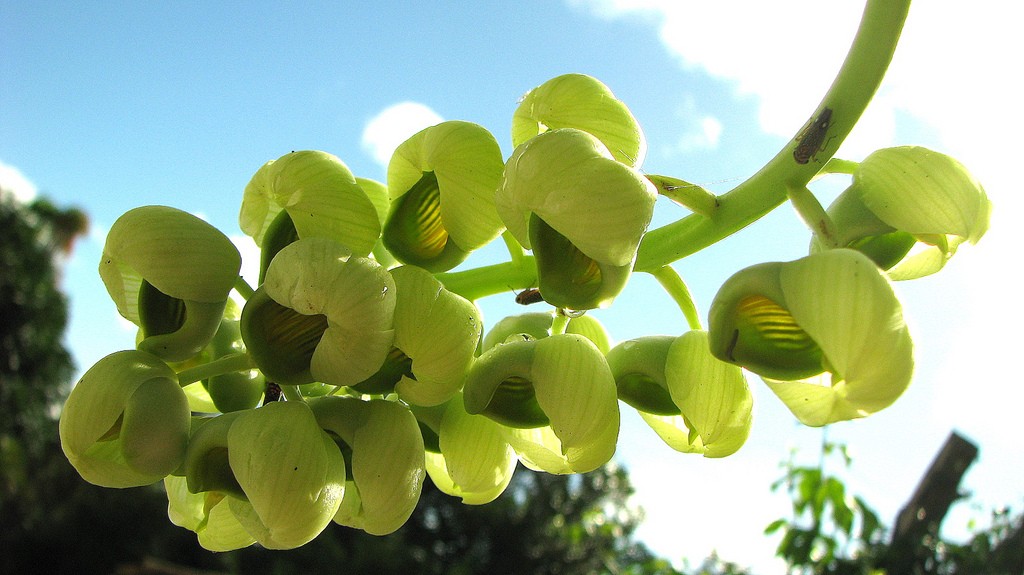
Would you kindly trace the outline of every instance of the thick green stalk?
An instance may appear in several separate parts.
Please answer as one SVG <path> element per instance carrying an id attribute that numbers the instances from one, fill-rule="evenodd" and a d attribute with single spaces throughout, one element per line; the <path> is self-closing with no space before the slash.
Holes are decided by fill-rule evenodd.
<path id="1" fill-rule="evenodd" d="M 226 355 L 211 362 L 187 369 L 178 373 L 179 385 L 183 386 L 218 375 L 256 368 L 249 355 L 243 352 Z"/>
<path id="2" fill-rule="evenodd" d="M 512 261 L 455 272 L 435 274 L 435 277 L 449 290 L 471 301 L 487 296 L 507 291 L 518 290 L 536 286 L 537 280 L 536 264 L 533 256 L 524 255 Z"/>
<path id="3" fill-rule="evenodd" d="M 877 90 L 894 53 L 910 4 L 910 0 L 868 0 L 859 29 L 844 63 L 831 87 L 804 127 L 778 154 L 753 176 L 719 198 L 719 206 L 712 218 L 695 214 L 649 232 L 640 245 L 635 270 L 651 272 L 709 246 L 749 225 L 786 201 L 788 189 L 803 188 L 830 158 L 852 129 Z M 831 111 L 827 129 L 805 163 L 800 163 L 793 152 L 813 133 L 815 123 L 826 109 Z"/>

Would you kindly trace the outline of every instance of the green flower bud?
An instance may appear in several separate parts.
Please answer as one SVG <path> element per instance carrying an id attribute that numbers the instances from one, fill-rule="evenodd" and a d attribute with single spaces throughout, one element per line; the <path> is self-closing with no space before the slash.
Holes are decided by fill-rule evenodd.
<path id="1" fill-rule="evenodd" d="M 380 223 L 373 203 L 345 164 L 333 155 L 318 151 L 301 151 L 290 153 L 267 163 L 258 170 L 245 188 L 239 219 L 240 228 L 263 248 L 266 233 L 281 211 L 285 211 L 300 238 L 329 238 L 342 244 L 357 256 L 365 256 L 370 253 L 380 235 Z"/>
<path id="2" fill-rule="evenodd" d="M 481 355 L 467 377 L 464 388 L 465 410 L 471 414 L 482 414 L 508 427 L 507 438 L 525 465 L 552 473 L 570 473 L 591 471 L 607 462 L 614 452 L 619 428 L 619 414 L 614 379 L 601 351 L 586 337 L 576 334 L 560 334 L 537 340 L 510 341 L 495 347 Z"/>
<path id="3" fill-rule="evenodd" d="M 104 487 L 132 487 L 155 483 L 178 468 L 185 456 L 190 424 L 188 402 L 179 386 L 176 374 L 160 359 L 144 351 L 119 351 L 103 358 L 84 374 L 67 399 L 60 418 L 59 431 L 62 449 L 70 462 L 86 481 Z"/>
<path id="4" fill-rule="evenodd" d="M 600 140 L 617 160 L 635 168 L 643 164 L 647 146 L 641 127 L 625 104 L 616 98 L 607 87 L 595 78 L 581 74 L 566 74 L 554 78 L 528 92 L 519 103 L 512 120 L 512 143 L 517 146 L 550 129 L 575 128 L 588 132 Z"/>
<path id="5" fill-rule="evenodd" d="M 828 211 L 837 228 L 840 246 L 854 248 L 868 255 L 894 279 L 912 279 L 938 272 L 963 242 L 976 243 L 988 229 L 991 204 L 983 188 L 961 164 L 949 156 L 920 147 L 907 146 L 879 150 L 869 155 L 854 172 L 852 185 L 837 198 Z M 820 246 L 814 243 L 811 250 L 819 250 Z"/>
<path id="6" fill-rule="evenodd" d="M 337 445 L 319 426 L 310 408 L 302 402 L 275 402 L 253 410 L 234 412 L 216 417 L 198 427 L 190 442 L 185 464 L 185 475 L 190 493 L 216 492 L 225 496 L 227 510 L 253 539 L 269 549 L 291 549 L 311 541 L 327 526 L 338 511 L 344 493 L 346 476 L 344 459 Z M 207 498 L 207 503 L 217 503 L 214 499 Z"/>
<path id="7" fill-rule="evenodd" d="M 504 343 L 510 338 L 519 339 L 541 339 L 549 336 L 554 318 L 552 312 L 533 312 L 511 316 L 507 316 L 499 321 L 488 331 L 483 340 L 482 351 L 486 351 L 497 345 Z M 564 332 L 582 335 L 594 343 L 603 354 L 610 350 L 609 337 L 605 329 L 598 320 L 588 315 L 570 318 Z"/>
<path id="8" fill-rule="evenodd" d="M 470 415 L 465 411 L 463 396 L 457 395 L 444 405 L 425 409 L 421 408 L 416 409 L 417 417 L 421 418 L 421 428 L 425 426 L 438 440 L 437 448 L 426 452 L 426 469 L 432 481 L 442 492 L 455 497 L 460 497 L 465 504 L 480 505 L 493 501 L 508 487 L 515 470 L 518 459 L 505 437 L 503 427 L 494 421 L 482 415 Z"/>
<path id="9" fill-rule="evenodd" d="M 402 526 L 412 513 L 419 499 L 424 475 L 424 445 L 416 419 L 406 407 L 396 402 L 381 400 L 364 401 L 353 397 L 325 397 L 309 402 L 320 426 L 345 444 L 351 453 L 351 474 L 346 485 L 343 502 L 333 520 L 339 524 L 361 529 L 373 535 L 383 535 L 393 532 Z"/>
<path id="10" fill-rule="evenodd" d="M 690 331 L 677 338 L 666 336 L 652 336 L 624 342 L 609 352 L 608 359 L 618 386 L 620 399 L 636 408 L 641 416 L 670 447 L 683 453 L 700 453 L 707 457 L 724 457 L 736 452 L 748 438 L 752 419 L 752 397 L 741 369 L 716 359 L 709 353 L 707 332 Z"/>
<path id="11" fill-rule="evenodd" d="M 433 272 L 444 272 L 464 261 L 470 252 L 490 242 L 502 232 L 502 224 L 494 208 L 494 191 L 500 181 L 503 165 L 500 148 L 493 136 L 481 126 L 463 121 L 448 121 L 418 132 L 396 149 L 388 167 L 388 187 L 392 200 L 391 209 L 383 230 L 383 242 L 388 251 L 401 262 L 418 266 Z"/>
<path id="12" fill-rule="evenodd" d="M 397 298 L 394 315 L 394 345 L 410 360 L 409 373 L 398 380 L 395 390 L 404 402 L 423 406 L 438 405 L 450 399 L 460 388 L 473 360 L 482 333 L 482 320 L 479 311 L 473 303 L 449 291 L 427 271 L 414 266 L 404 266 L 391 271 L 396 288 Z"/>
<path id="13" fill-rule="evenodd" d="M 256 540 L 245 529 L 231 511 L 228 500 L 222 492 L 207 492 L 193 493 L 189 491 L 186 478 L 177 476 L 167 476 L 164 480 L 165 491 L 168 497 L 168 515 L 173 524 L 195 532 L 199 543 L 205 549 L 216 552 L 232 551 L 252 545 Z"/>
<path id="14" fill-rule="evenodd" d="M 120 314 L 143 330 L 137 347 L 170 362 L 182 361 L 195 355 L 206 346 L 218 328 L 229 293 L 238 277 L 241 261 L 238 251 L 227 237 L 211 225 L 188 213 L 166 206 L 144 206 L 128 211 L 115 221 L 106 238 L 99 273 Z"/>
<path id="15" fill-rule="evenodd" d="M 855 250 L 837 249 L 808 256 L 792 262 L 759 264 L 740 271 L 723 284 L 709 312 L 711 352 L 718 358 L 757 373 L 804 424 L 818 426 L 868 415 L 892 404 L 909 384 L 913 370 L 912 342 L 899 303 L 888 280 L 871 260 Z"/>
<path id="16" fill-rule="evenodd" d="M 539 287 L 545 301 L 557 307 L 587 309 L 608 305 L 628 281 L 639 243 L 651 220 L 657 193 L 652 184 L 639 172 L 615 160 L 607 148 L 593 136 L 577 129 L 559 129 L 546 132 L 517 147 L 509 160 L 495 198 L 498 211 L 512 235 L 525 247 L 533 250 L 537 262 Z"/>
<path id="17" fill-rule="evenodd" d="M 394 336 L 392 325 L 395 302 L 395 286 L 390 274 L 373 260 L 353 256 L 340 244 L 323 238 L 300 239 L 281 250 L 270 265 L 265 282 L 246 303 L 241 316 L 241 334 L 249 353 L 266 377 L 279 384 L 296 385 L 318 382 L 341 386 L 357 384 L 374 374 L 384 361 L 392 347 Z"/>
<path id="18" fill-rule="evenodd" d="M 506 342 L 510 337 L 517 336 L 517 339 L 541 339 L 549 336 L 553 320 L 552 312 L 534 312 L 505 317 L 498 321 L 486 334 L 483 339 L 482 350 L 486 351 L 498 345 Z"/>

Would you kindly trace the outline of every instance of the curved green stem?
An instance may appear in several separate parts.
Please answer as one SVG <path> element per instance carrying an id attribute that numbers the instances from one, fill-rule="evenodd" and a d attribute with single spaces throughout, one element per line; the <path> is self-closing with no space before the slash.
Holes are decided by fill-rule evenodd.
<path id="1" fill-rule="evenodd" d="M 179 385 L 183 387 L 192 383 L 218 375 L 252 369 L 256 367 L 248 354 L 243 352 L 224 356 L 208 363 L 187 369 L 178 373 Z"/>
<path id="2" fill-rule="evenodd" d="M 533 256 L 524 255 L 517 260 L 455 272 L 440 273 L 434 276 L 449 290 L 471 301 L 510 290 L 517 290 L 529 288 L 535 286 L 537 282 L 537 276 L 535 260 Z"/>
<path id="3" fill-rule="evenodd" d="M 687 286 L 675 269 L 667 265 L 648 273 L 654 276 L 676 303 L 683 314 L 691 330 L 703 330 L 697 309 Z"/>
<path id="4" fill-rule="evenodd" d="M 501 235 L 502 239 L 506 245 L 512 262 L 517 263 L 521 261 L 525 254 L 524 249 L 508 230 L 505 230 Z"/>
<path id="5" fill-rule="evenodd" d="M 794 187 L 804 187 L 831 157 L 858 120 L 879 86 L 895 50 L 911 0 L 868 0 L 859 29 L 844 63 L 829 90 L 810 118 L 811 128 L 827 107 L 831 112 L 827 132 L 820 136 L 821 145 L 805 163 L 799 163 L 793 153 L 805 138 L 806 126 L 758 172 L 729 192 L 719 197 L 719 205 L 713 217 L 706 217 L 695 214 L 649 232 L 640 245 L 635 270 L 651 272 L 711 245 L 750 224 L 777 207 L 787 199 L 787 190 Z"/>
<path id="6" fill-rule="evenodd" d="M 256 291 L 244 280 L 242 276 L 238 276 L 235 281 L 234 286 L 235 291 L 245 300 L 248 300 Z"/>
<path id="7" fill-rule="evenodd" d="M 822 174 L 840 174 L 853 175 L 860 163 L 858 162 L 836 158 L 831 158 L 821 171 Z"/>
<path id="8" fill-rule="evenodd" d="M 830 248 L 835 248 L 838 244 L 838 238 L 836 228 L 831 218 L 814 195 L 806 186 L 788 188 L 787 190 L 790 201 L 807 226 L 822 244 Z"/>
<path id="9" fill-rule="evenodd" d="M 550 333 L 553 335 L 557 335 L 564 334 L 569 322 L 571 318 L 567 315 L 563 313 L 556 313 L 553 318 Z"/>

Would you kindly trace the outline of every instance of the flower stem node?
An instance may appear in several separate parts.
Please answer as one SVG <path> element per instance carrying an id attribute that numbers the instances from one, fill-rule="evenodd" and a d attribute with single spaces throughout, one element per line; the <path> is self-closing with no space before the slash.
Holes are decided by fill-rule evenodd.
<path id="1" fill-rule="evenodd" d="M 713 302 L 709 313 L 711 353 L 721 360 L 739 365 L 761 376 L 800 421 L 812 427 L 866 416 L 892 404 L 909 385 L 913 370 L 912 340 L 902 315 L 901 307 L 887 278 L 867 256 L 855 250 L 837 249 L 815 254 L 790 262 L 763 263 L 741 270 L 725 282 Z"/>
<path id="2" fill-rule="evenodd" d="M 350 470 L 341 506 L 333 519 L 335 523 L 360 529 L 372 535 L 384 535 L 394 532 L 403 525 L 410 516 L 419 500 L 424 476 L 424 446 L 417 421 L 409 409 L 397 402 L 378 399 L 366 401 L 352 397 L 325 397 L 310 401 L 310 406 L 320 426 L 344 446 L 341 451 L 350 455 Z"/>
<path id="3" fill-rule="evenodd" d="M 472 251 L 489 243 L 503 231 L 503 225 L 494 208 L 494 192 L 500 180 L 503 167 L 501 150 L 493 136 L 483 126 L 463 121 L 446 121 L 418 132 L 396 148 L 388 167 L 387 185 L 391 198 L 391 207 L 383 229 L 383 245 L 398 261 L 421 267 L 435 273 L 447 271 L 465 260 Z"/>
<path id="4" fill-rule="evenodd" d="M 374 204 L 358 183 L 348 167 L 338 158 L 328 153 L 319 151 L 297 151 L 266 163 L 255 173 L 245 189 L 239 216 L 239 224 L 242 231 L 253 238 L 259 246 L 264 247 L 264 237 L 271 225 L 282 211 L 286 212 L 299 238 L 327 238 L 339 242 L 357 256 L 366 256 L 371 252 L 381 233 L 380 222 Z"/>
<path id="5" fill-rule="evenodd" d="M 173 517 L 175 508 L 186 527 L 195 530 L 205 547 L 204 535 L 215 542 L 226 539 L 242 547 L 255 541 L 270 549 L 292 549 L 311 541 L 329 524 L 339 510 L 344 493 L 346 478 L 345 460 L 338 446 L 319 426 L 310 408 L 302 402 L 274 402 L 259 408 L 217 416 L 197 426 L 190 441 L 185 464 L 186 494 L 168 489 Z M 203 532 L 222 528 L 226 533 Z"/>
<path id="6" fill-rule="evenodd" d="M 536 340 L 515 340 L 495 346 L 480 356 L 465 381 L 464 400 L 467 413 L 484 415 L 506 427 L 508 441 L 527 467 L 552 473 L 571 473 L 591 471 L 607 462 L 614 452 L 619 429 L 619 415 L 614 379 L 602 353 L 590 340 L 580 334 L 560 334 Z"/>
<path id="7" fill-rule="evenodd" d="M 84 374 L 67 399 L 59 421 L 59 434 L 62 448 L 67 458 L 85 480 L 98 486 L 122 488 L 152 484 L 176 470 L 184 459 L 189 436 L 190 414 L 187 400 L 174 371 L 158 357 L 142 351 L 131 350 L 113 353 L 101 359 Z"/>
<path id="8" fill-rule="evenodd" d="M 238 276 L 241 263 L 239 252 L 225 235 L 209 224 L 186 212 L 165 206 L 144 206 L 128 211 L 116 220 L 107 235 L 99 270 L 103 283 L 121 315 L 141 328 L 138 348 L 169 362 L 183 361 L 200 352 L 211 340 L 218 329 L 228 296 Z"/>
<path id="9" fill-rule="evenodd" d="M 583 74 L 564 74 L 551 79 L 528 92 L 521 100 L 513 115 L 512 124 L 512 146 L 517 146 L 546 131 L 561 128 L 574 128 L 590 133 L 604 144 L 615 159 L 631 167 L 641 167 L 645 157 L 647 148 L 645 137 L 639 124 L 626 105 L 614 96 L 610 89 L 597 79 Z"/>
<path id="10" fill-rule="evenodd" d="M 324 238 L 299 239 L 282 249 L 270 264 L 265 282 L 246 303 L 241 316 L 241 336 L 255 363 L 269 380 L 282 385 L 297 385 L 319 382 L 340 386 L 354 385 L 372 376 L 384 362 L 392 347 L 394 335 L 395 284 L 389 272 L 372 260 L 354 256 L 342 245 Z"/>
<path id="11" fill-rule="evenodd" d="M 578 310 L 607 306 L 623 288 L 630 275 L 638 246 L 651 220 L 657 194 L 653 184 L 638 171 L 615 160 L 608 148 L 592 135 L 577 129 L 566 128 L 547 131 L 517 147 L 508 161 L 495 200 L 498 211 L 510 232 L 520 244 L 533 251 L 536 261 L 540 291 L 552 306 Z"/>
<path id="12" fill-rule="evenodd" d="M 620 343 L 608 353 L 608 360 L 616 379 L 621 399 L 635 408 L 652 429 L 673 449 L 686 453 L 699 453 L 710 458 L 725 457 L 738 451 L 748 438 L 752 421 L 753 399 L 742 370 L 737 366 L 720 361 L 709 353 L 707 332 L 695 330 L 678 337 L 664 336 L 650 336 Z"/>
<path id="13" fill-rule="evenodd" d="M 866 157 L 853 172 L 853 183 L 829 207 L 828 212 L 839 233 L 839 245 L 863 251 L 895 280 L 913 279 L 938 272 L 964 242 L 976 243 L 988 230 L 991 204 L 981 184 L 955 159 L 923 147 L 905 146 L 878 150 Z M 821 250 L 822 246 L 812 243 L 812 251 Z"/>

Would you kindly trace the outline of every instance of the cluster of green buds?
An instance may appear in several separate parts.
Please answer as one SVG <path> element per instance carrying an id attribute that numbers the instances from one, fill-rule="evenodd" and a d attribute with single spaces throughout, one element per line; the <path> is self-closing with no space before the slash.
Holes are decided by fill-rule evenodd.
<path id="1" fill-rule="evenodd" d="M 262 250 L 257 286 L 240 279 L 240 252 L 222 232 L 193 215 L 162 205 L 128 211 L 110 228 L 99 272 L 121 315 L 138 326 L 137 349 L 114 352 L 89 369 L 74 388 L 60 418 L 60 438 L 67 457 L 86 481 L 106 487 L 131 487 L 164 481 L 172 522 L 195 532 L 202 546 L 219 552 L 255 544 L 282 550 L 307 544 L 332 522 L 379 535 L 395 532 L 412 515 L 427 477 L 441 490 L 467 504 L 488 504 L 505 490 L 517 465 L 552 474 L 586 473 L 608 463 L 617 449 L 621 405 L 637 411 L 657 436 L 677 451 L 721 458 L 739 450 L 750 433 L 752 400 L 746 372 L 757 374 L 808 426 L 861 417 L 891 404 L 909 384 L 913 346 L 889 279 L 937 270 L 963 240 L 974 242 L 985 232 L 989 207 L 983 192 L 960 165 L 942 155 L 916 148 L 879 151 L 851 170 L 855 182 L 828 212 L 837 233 L 802 260 L 762 264 L 741 271 L 726 282 L 710 308 L 709 329 L 701 328 L 681 278 L 667 265 L 654 272 L 691 320 L 677 332 L 616 343 L 587 310 L 609 307 L 631 279 L 660 192 L 679 191 L 681 180 L 640 171 L 647 143 L 631 111 L 605 86 L 590 76 L 571 74 L 554 78 L 524 95 L 512 118 L 512 155 L 504 161 L 497 141 L 484 127 L 465 121 L 445 121 L 415 134 L 395 150 L 384 183 L 356 177 L 340 159 L 321 151 L 295 151 L 260 167 L 245 188 L 238 223 Z M 512 289 L 529 289 L 548 311 L 508 316 L 486 329 L 477 301 Z M 461 267 L 471 253 L 501 237 L 510 260 L 478 268 Z M 677 194 L 700 218 L 714 219 L 717 200 L 696 193 Z M 926 246 L 924 257 L 911 253 L 915 244 Z"/>

